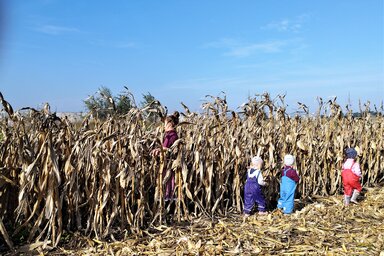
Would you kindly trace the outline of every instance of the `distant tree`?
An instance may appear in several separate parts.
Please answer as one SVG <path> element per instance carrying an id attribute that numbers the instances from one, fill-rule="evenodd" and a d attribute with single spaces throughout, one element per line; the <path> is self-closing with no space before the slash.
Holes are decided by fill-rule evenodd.
<path id="1" fill-rule="evenodd" d="M 119 114 L 125 114 L 133 107 L 131 101 L 127 96 L 123 95 L 119 95 L 116 99 L 116 112 Z"/>
<path id="2" fill-rule="evenodd" d="M 103 86 L 99 88 L 99 89 L 95 94 L 88 97 L 84 102 L 85 105 L 89 112 L 90 111 L 96 117 L 102 119 L 104 119 L 109 115 L 113 113 L 113 104 L 110 99 L 113 99 L 112 94 L 109 88 Z"/>
<path id="3" fill-rule="evenodd" d="M 151 106 L 151 110 L 160 106 L 160 102 L 152 95 L 148 92 L 147 94 L 143 94 L 143 101 L 140 102 L 140 106 L 141 108 L 145 108 L 149 106 Z M 147 110 L 143 112 L 146 116 L 146 120 L 150 123 L 156 123 L 160 121 L 161 121 L 160 117 L 157 112 L 152 112 Z"/>
<path id="4" fill-rule="evenodd" d="M 129 112 L 132 108 L 136 108 L 136 102 L 134 96 L 126 86 L 125 90 L 115 97 L 112 94 L 110 89 L 106 87 L 102 86 L 98 90 L 95 94 L 88 97 L 84 102 L 86 107 L 96 118 L 103 119 L 113 115 L 123 115 Z M 147 94 L 143 94 L 143 100 L 140 102 L 139 107 L 144 109 L 143 112 L 146 119 L 149 123 L 155 123 L 160 121 L 159 111 L 155 110 L 161 107 L 159 101 L 152 95 L 148 92 Z"/>
<path id="5" fill-rule="evenodd" d="M 142 108 L 150 104 L 155 101 L 156 101 L 156 98 L 148 92 L 147 94 L 143 94 L 142 97 L 143 95 L 143 101 L 140 102 L 140 107 Z"/>
<path id="6" fill-rule="evenodd" d="M 110 89 L 106 87 L 102 86 L 98 90 L 95 94 L 88 97 L 84 102 L 87 109 L 96 117 L 101 119 L 105 119 L 109 116 L 116 114 L 120 115 L 128 113 L 131 108 L 136 106 L 135 105 L 133 96 L 125 86 L 126 91 L 120 94 L 116 97 L 113 96 Z"/>
<path id="7" fill-rule="evenodd" d="M 116 108 L 117 113 L 121 115 L 124 114 L 128 113 L 130 109 L 131 109 L 137 106 L 136 105 L 135 100 L 133 95 L 129 90 L 128 88 L 124 86 L 125 90 L 116 97 L 115 96 Z"/>

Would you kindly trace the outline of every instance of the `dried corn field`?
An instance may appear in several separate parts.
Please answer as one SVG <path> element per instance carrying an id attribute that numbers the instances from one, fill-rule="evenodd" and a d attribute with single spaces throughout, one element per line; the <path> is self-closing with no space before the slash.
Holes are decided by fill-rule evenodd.
<path id="1" fill-rule="evenodd" d="M 120 240 L 131 236 L 147 240 L 151 229 L 159 229 L 164 233 L 163 226 L 169 209 L 174 207 L 174 222 L 179 223 L 193 223 L 198 218 L 213 220 L 218 217 L 227 218 L 242 210 L 242 193 L 246 170 L 250 157 L 259 153 L 265 161 L 264 176 L 270 180 L 264 192 L 272 210 L 278 197 L 280 173 L 283 155 L 290 152 L 296 156 L 298 169 L 302 178 L 298 186 L 297 197 L 306 202 L 315 196 L 339 195 L 342 191 L 340 173 L 344 147 L 355 146 L 359 152 L 359 159 L 363 172 L 362 184 L 367 188 L 384 180 L 384 128 L 383 107 L 372 117 L 368 103 L 361 111 L 361 118 L 353 117 L 352 112 L 342 113 L 342 109 L 334 100 L 327 103 L 320 102 L 316 115 L 309 115 L 305 105 L 299 105 L 304 114 L 293 116 L 287 114 L 283 96 L 272 100 L 268 93 L 251 99 L 236 112 L 228 109 L 225 98 L 211 97 L 203 104 L 201 113 L 193 113 L 184 105 L 183 122 L 177 127 L 180 138 L 168 152 L 161 152 L 159 159 L 152 157 L 149 152 L 161 144 L 163 133 L 161 124 L 148 123 L 147 119 L 148 113 L 156 113 L 161 117 L 167 113 L 161 105 L 151 104 L 143 109 L 133 108 L 125 116 L 112 116 L 104 121 L 92 119 L 89 114 L 80 125 L 73 124 L 64 118 L 60 119 L 49 111 L 48 105 L 40 111 L 29 108 L 14 112 L 11 105 L 1 97 L 1 102 L 8 117 L 1 120 L 2 137 L 0 144 L 0 207 L 2 239 L 11 247 L 16 243 L 34 243 L 35 247 L 48 249 L 60 245 L 70 231 L 95 241 Z M 174 170 L 176 174 L 176 193 L 178 200 L 168 206 L 163 200 L 163 183 L 162 170 Z M 378 208 L 378 216 L 382 218 L 382 208 Z M 345 214 L 354 214 L 348 211 L 344 210 Z"/>
<path id="2" fill-rule="evenodd" d="M 343 207 L 341 196 L 318 197 L 310 204 L 290 216 L 283 216 L 280 211 L 273 211 L 267 216 L 260 216 L 254 215 L 245 221 L 237 214 L 232 214 L 214 221 L 203 217 L 195 219 L 187 225 L 183 223 L 171 227 L 161 226 L 148 230 L 145 237 L 137 236 L 126 239 L 122 242 L 103 242 L 76 234 L 75 239 L 54 251 L 53 254 L 60 255 L 380 255 L 384 255 L 384 187 L 375 187 L 365 193 L 365 199 L 360 205 L 347 208 Z"/>

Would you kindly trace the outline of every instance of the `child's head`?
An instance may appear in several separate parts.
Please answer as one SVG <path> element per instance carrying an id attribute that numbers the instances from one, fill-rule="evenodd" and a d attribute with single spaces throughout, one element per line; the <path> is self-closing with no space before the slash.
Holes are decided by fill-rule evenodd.
<path id="1" fill-rule="evenodd" d="M 294 162 L 295 159 L 293 155 L 285 155 L 284 158 L 284 165 L 288 166 L 292 166 Z"/>
<path id="2" fill-rule="evenodd" d="M 345 150 L 345 154 L 348 159 L 355 159 L 357 156 L 357 151 L 353 148 L 348 148 Z"/>
<path id="3" fill-rule="evenodd" d="M 262 166 L 263 162 L 263 160 L 258 156 L 254 156 L 251 160 L 251 165 L 249 165 L 253 168 L 260 170 Z"/>

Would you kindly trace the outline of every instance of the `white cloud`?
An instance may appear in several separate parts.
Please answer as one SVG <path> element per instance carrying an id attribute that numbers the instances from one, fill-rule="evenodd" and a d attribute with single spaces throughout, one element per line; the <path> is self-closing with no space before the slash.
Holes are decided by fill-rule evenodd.
<path id="1" fill-rule="evenodd" d="M 374 72 L 369 72 L 366 74 L 361 74 L 357 73 L 352 70 L 348 71 L 334 70 L 332 66 L 329 68 L 321 68 L 311 71 L 307 69 L 296 70 L 287 72 L 281 71 L 277 73 L 273 72 L 269 73 L 263 71 L 259 74 L 251 75 L 246 74 L 233 76 L 213 77 L 204 77 L 185 80 L 174 81 L 166 85 L 167 89 L 178 90 L 198 91 L 203 92 L 207 90 L 220 91 L 234 91 L 238 90 L 245 91 L 256 88 L 270 89 L 276 92 L 282 92 L 282 89 L 291 91 L 291 93 L 328 93 L 332 96 L 336 91 L 343 92 L 350 90 L 356 91 L 361 90 L 363 84 L 365 92 L 376 91 L 380 89 L 377 85 L 380 84 L 381 79 L 380 75 Z"/>
<path id="2" fill-rule="evenodd" d="M 133 42 L 127 41 L 117 41 L 99 40 L 95 40 L 90 42 L 93 46 L 94 45 L 101 47 L 115 48 L 122 49 L 133 48 L 137 46 L 138 45 Z"/>
<path id="3" fill-rule="evenodd" d="M 77 28 L 60 26 L 50 25 L 44 25 L 40 27 L 35 30 L 39 31 L 39 32 L 51 35 L 57 35 L 71 33 L 76 33 L 81 31 Z"/>
<path id="4" fill-rule="evenodd" d="M 121 42 L 121 43 L 110 44 L 114 47 L 117 48 L 132 48 L 136 46 L 136 44 L 132 42 L 124 42 L 126 43 Z"/>
<path id="5" fill-rule="evenodd" d="M 259 43 L 237 46 L 230 49 L 225 55 L 237 57 L 246 57 L 259 53 L 274 53 L 282 51 L 283 47 L 285 47 L 287 43 L 286 41 L 270 41 L 272 42 Z"/>
<path id="6" fill-rule="evenodd" d="M 280 40 L 275 40 L 263 42 L 253 43 L 244 43 L 234 39 L 225 38 L 218 41 L 209 43 L 204 46 L 210 48 L 221 48 L 226 49 L 224 55 L 228 56 L 239 57 L 248 57 L 257 54 L 265 54 L 276 53 L 281 52 L 290 48 L 289 50 L 296 49 L 302 45 L 302 40 L 298 38 L 294 39 Z"/>
<path id="7" fill-rule="evenodd" d="M 46 5 L 55 3 L 58 1 L 54 0 L 40 0 L 41 3 Z"/>
<path id="8" fill-rule="evenodd" d="M 212 42 L 205 44 L 204 48 L 224 48 L 233 47 L 240 44 L 240 42 L 238 40 L 230 38 L 223 38 L 217 41 Z"/>
<path id="9" fill-rule="evenodd" d="M 167 85 L 170 89 L 185 90 L 190 90 L 203 91 L 208 88 L 218 90 L 222 89 L 235 88 L 242 84 L 246 84 L 249 82 L 247 79 L 236 77 L 225 78 L 211 77 L 206 77 L 202 78 L 199 78 L 180 81 L 175 81 Z"/>
<path id="10" fill-rule="evenodd" d="M 282 32 L 292 32 L 297 33 L 301 31 L 304 25 L 307 21 L 309 17 L 309 15 L 308 14 L 304 14 L 291 19 L 287 19 L 287 18 L 269 23 L 266 25 L 261 27 L 261 29 L 270 30 L 276 30 Z"/>

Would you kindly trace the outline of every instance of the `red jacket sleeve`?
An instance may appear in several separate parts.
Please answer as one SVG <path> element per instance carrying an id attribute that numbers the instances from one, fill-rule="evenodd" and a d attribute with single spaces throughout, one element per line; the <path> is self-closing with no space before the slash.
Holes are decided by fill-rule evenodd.
<path id="1" fill-rule="evenodd" d="M 287 171 L 286 176 L 290 178 L 296 182 L 297 183 L 298 183 L 300 179 L 298 175 L 296 170 L 292 169 L 291 169 Z"/>

